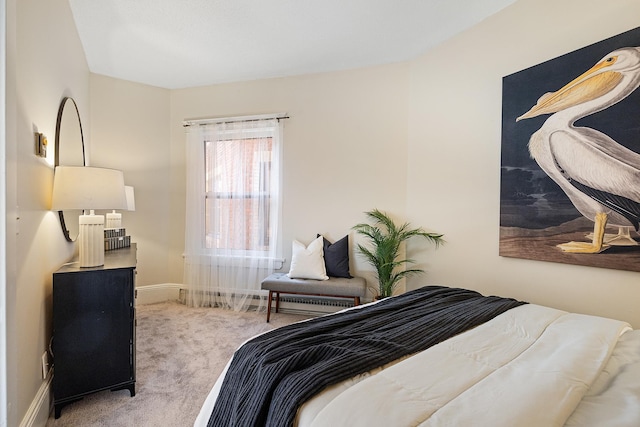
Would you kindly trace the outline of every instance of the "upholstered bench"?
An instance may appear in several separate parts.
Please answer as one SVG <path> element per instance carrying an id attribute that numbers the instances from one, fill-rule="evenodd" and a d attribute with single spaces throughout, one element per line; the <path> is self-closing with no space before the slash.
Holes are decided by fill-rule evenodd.
<path id="1" fill-rule="evenodd" d="M 364 297 L 366 292 L 366 280 L 360 277 L 344 278 L 331 277 L 327 280 L 297 279 L 293 279 L 284 273 L 274 273 L 261 281 L 261 289 L 269 291 L 267 314 L 267 323 L 270 319 L 271 307 L 274 293 L 276 302 L 275 311 L 277 313 L 279 309 L 279 302 L 280 294 L 297 294 L 319 296 L 353 299 L 354 305 L 360 305 L 360 298 Z"/>

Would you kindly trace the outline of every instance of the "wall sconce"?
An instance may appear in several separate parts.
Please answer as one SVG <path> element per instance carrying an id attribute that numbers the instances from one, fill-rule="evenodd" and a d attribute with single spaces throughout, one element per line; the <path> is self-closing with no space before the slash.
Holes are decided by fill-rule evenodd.
<path id="1" fill-rule="evenodd" d="M 94 210 L 103 209 L 127 209 L 123 172 L 117 170 L 101 168 L 77 166 L 59 166 L 55 168 L 51 210 L 58 210 L 76 209 L 86 211 L 79 218 L 79 234 L 78 238 L 80 267 L 92 267 L 104 265 L 104 215 L 95 215 Z M 89 214 L 85 214 L 88 209 Z"/>
<path id="2" fill-rule="evenodd" d="M 35 152 L 37 156 L 46 158 L 47 156 L 47 147 L 48 143 L 47 138 L 43 133 L 36 132 L 35 135 Z"/>

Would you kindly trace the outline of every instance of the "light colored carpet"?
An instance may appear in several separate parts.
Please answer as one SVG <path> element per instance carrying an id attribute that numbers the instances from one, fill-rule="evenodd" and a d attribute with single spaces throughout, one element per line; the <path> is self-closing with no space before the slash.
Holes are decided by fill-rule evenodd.
<path id="1" fill-rule="evenodd" d="M 48 427 L 92 426 L 129 427 L 161 426 L 172 427 L 192 426 L 203 402 L 216 379 L 235 350 L 243 341 L 255 335 L 308 317 L 297 315 L 280 313 L 272 315 L 271 322 L 266 324 L 266 313 L 238 313 L 217 308 L 190 308 L 176 302 L 137 306 L 137 346 L 136 395 L 131 398 L 128 390 L 99 392 L 63 407 L 60 418 L 55 420 L 52 413 L 46 425 Z"/>

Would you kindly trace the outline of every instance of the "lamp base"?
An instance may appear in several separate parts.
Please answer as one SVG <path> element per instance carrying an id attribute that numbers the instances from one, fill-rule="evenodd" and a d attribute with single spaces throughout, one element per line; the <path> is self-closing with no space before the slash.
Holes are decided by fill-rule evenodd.
<path id="1" fill-rule="evenodd" d="M 81 215 L 79 218 L 79 234 L 78 238 L 79 252 L 79 261 L 80 267 L 95 267 L 104 265 L 104 215 L 95 215 L 92 210 L 90 215 Z"/>

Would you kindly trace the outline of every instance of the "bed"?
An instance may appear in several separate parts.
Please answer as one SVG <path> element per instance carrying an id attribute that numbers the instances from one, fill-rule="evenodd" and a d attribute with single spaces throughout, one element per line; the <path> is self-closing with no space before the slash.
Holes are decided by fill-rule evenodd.
<path id="1" fill-rule="evenodd" d="M 440 286 L 427 286 L 389 299 L 276 329 L 247 341 L 235 353 L 209 394 L 193 426 L 363 426 L 640 426 L 640 330 L 633 330 L 626 322 L 572 313 L 506 298 L 483 296 L 474 291 Z"/>

